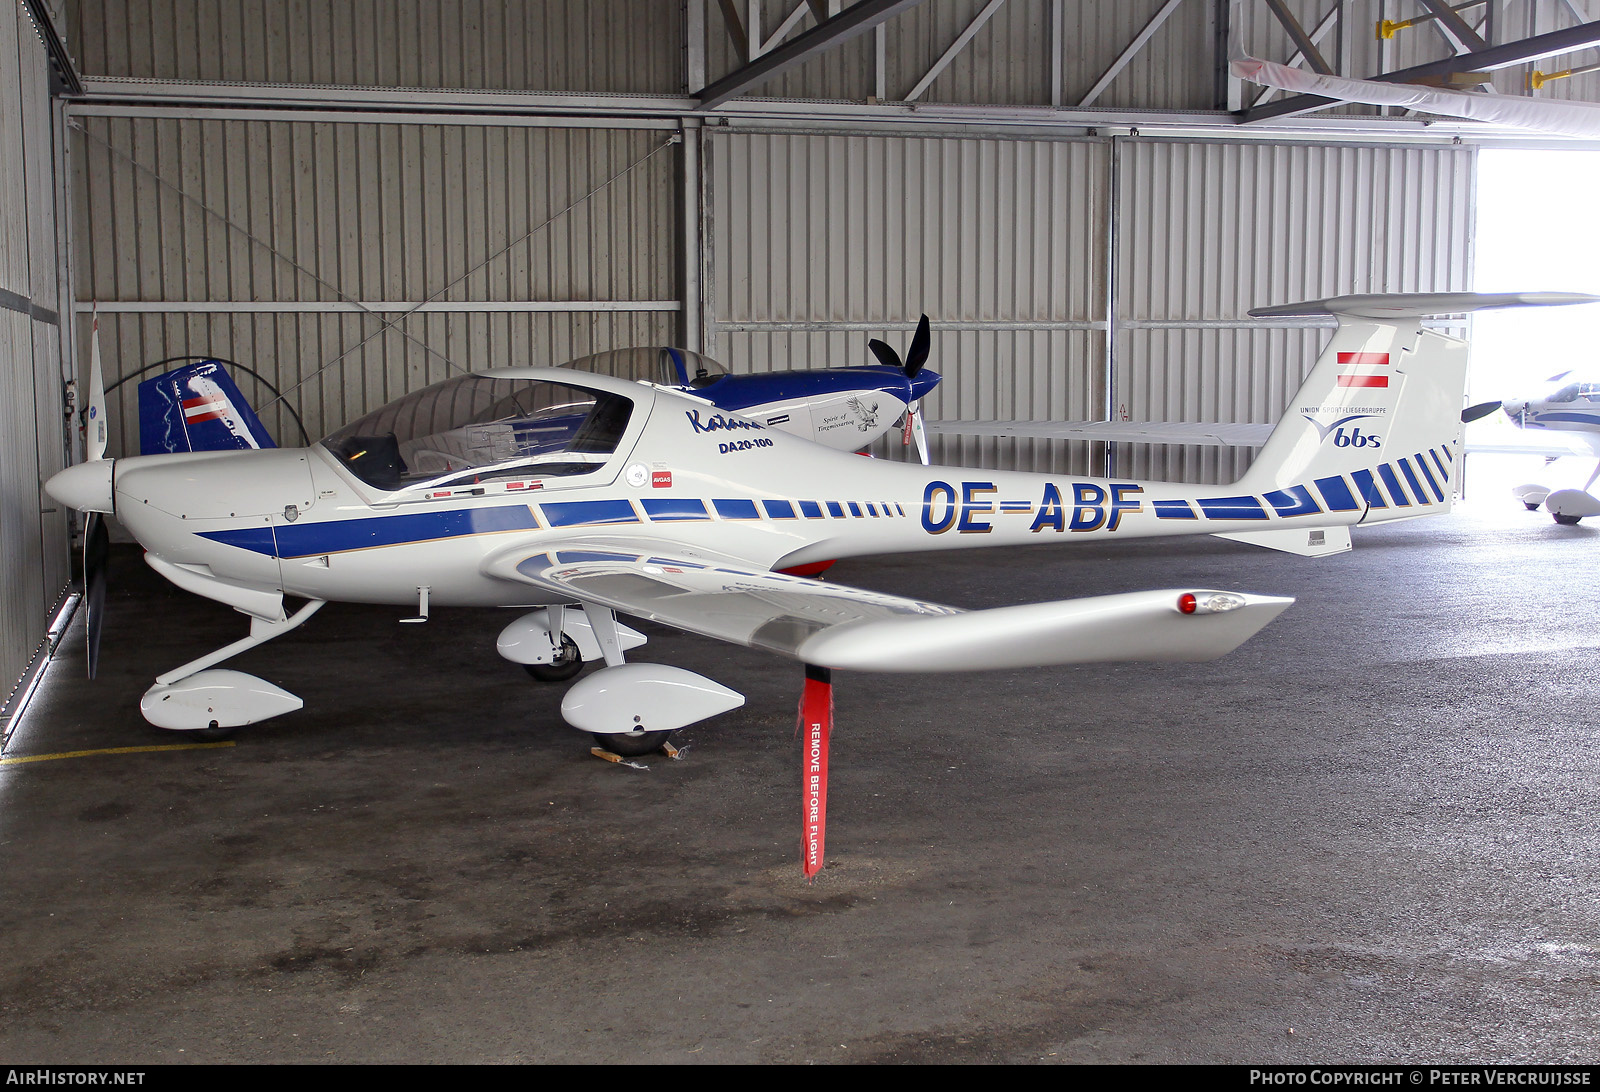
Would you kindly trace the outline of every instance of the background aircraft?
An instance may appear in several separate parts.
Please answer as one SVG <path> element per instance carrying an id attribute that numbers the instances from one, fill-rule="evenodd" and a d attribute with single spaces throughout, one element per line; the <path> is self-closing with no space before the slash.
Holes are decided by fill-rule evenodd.
<path id="1" fill-rule="evenodd" d="M 1528 434 L 1525 440 L 1487 440 L 1476 444 L 1468 450 L 1510 454 L 1538 454 L 1550 462 L 1571 455 L 1595 460 L 1595 467 L 1581 488 L 1553 488 L 1549 482 L 1517 485 L 1512 491 L 1530 511 L 1543 506 L 1557 523 L 1571 525 L 1586 517 L 1600 515 L 1600 500 L 1588 492 L 1600 475 L 1600 382 L 1570 379 L 1570 371 L 1547 379 L 1547 389 L 1537 396 L 1486 403 L 1476 408 L 1490 413 L 1497 407 L 1511 423 Z"/>
<path id="2" fill-rule="evenodd" d="M 875 339 L 868 344 L 880 364 L 735 375 L 702 354 L 669 347 L 626 348 L 599 353 L 562 365 L 573 370 L 653 383 L 695 395 L 719 410 L 742 413 L 774 428 L 839 450 L 858 451 L 869 446 L 904 419 L 908 442 L 914 438 L 923 464 L 929 459 L 919 411 L 921 400 L 938 385 L 941 376 L 925 367 L 930 345 L 929 321 L 923 315 L 903 362 L 893 348 Z M 182 366 L 139 384 L 140 454 L 261 449 L 277 446 L 219 360 L 209 359 Z"/>

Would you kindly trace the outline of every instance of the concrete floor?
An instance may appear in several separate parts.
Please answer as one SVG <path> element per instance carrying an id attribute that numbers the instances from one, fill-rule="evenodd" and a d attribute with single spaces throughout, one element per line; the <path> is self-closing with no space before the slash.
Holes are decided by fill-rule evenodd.
<path id="1" fill-rule="evenodd" d="M 1316 562 L 1213 540 L 1003 551 L 842 563 L 838 580 L 972 607 L 1188 583 L 1297 595 L 1299 603 L 1239 652 L 1209 665 L 1083 667 L 938 677 L 838 675 L 828 868 L 808 887 L 799 873 L 798 666 L 655 628 L 642 656 L 699 670 L 747 694 L 747 707 L 684 732 L 685 757 L 640 770 L 601 763 L 556 713 L 562 687 L 537 685 L 492 651 L 502 614 L 441 611 L 428 626 L 396 625 L 397 610 L 331 606 L 300 631 L 236 661 L 304 696 L 306 710 L 240 733 L 232 747 L 79 756 L 0 767 L 0 1057 L 9 1062 L 1317 1062 L 1594 1062 L 1600 1051 L 1600 752 L 1595 724 L 1598 527 L 1565 528 L 1501 501 L 1449 517 L 1358 532 L 1355 552 Z M 156 674 L 244 633 L 239 615 L 168 587 L 119 551 L 98 682 L 82 681 L 81 631 L 70 636 L 7 755 L 26 756 L 173 742 L 141 721 L 136 699 Z"/>

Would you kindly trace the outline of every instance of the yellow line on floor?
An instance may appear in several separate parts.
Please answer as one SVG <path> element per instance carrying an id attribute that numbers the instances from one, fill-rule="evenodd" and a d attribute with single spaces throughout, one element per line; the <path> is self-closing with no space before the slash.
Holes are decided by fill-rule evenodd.
<path id="1" fill-rule="evenodd" d="M 30 756 L 8 757 L 0 758 L 0 766 L 52 760 L 104 755 L 223 748 L 236 746 L 234 741 L 222 741 L 199 743 L 140 746 L 76 751 Z"/>

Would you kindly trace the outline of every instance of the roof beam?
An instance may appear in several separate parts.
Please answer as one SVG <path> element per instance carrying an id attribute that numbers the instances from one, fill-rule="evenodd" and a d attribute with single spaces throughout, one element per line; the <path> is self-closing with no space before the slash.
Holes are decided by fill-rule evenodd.
<path id="1" fill-rule="evenodd" d="M 713 109 L 783 71 L 866 31 L 922 0 L 860 0 L 827 20 L 709 85 L 696 93 L 702 108 Z"/>
<path id="2" fill-rule="evenodd" d="M 1078 103 L 1079 108 L 1086 108 L 1092 105 L 1109 85 L 1166 21 L 1182 0 L 1167 0 L 1166 4 L 1156 13 Z"/>
<path id="3" fill-rule="evenodd" d="M 1600 20 L 1505 44 L 1371 77 L 1379 81 L 1402 83 L 1463 72 L 1491 71 L 1591 47 L 1600 44 Z M 1341 101 L 1303 93 L 1242 111 L 1239 119 L 1245 124 L 1317 110 Z"/>
<path id="4" fill-rule="evenodd" d="M 1314 71 L 1324 75 L 1334 75 L 1334 70 L 1323 57 L 1312 36 L 1308 35 L 1296 17 L 1288 9 L 1283 0 L 1265 0 L 1268 7 L 1294 42 L 1299 53 L 1303 56 Z"/>
<path id="5" fill-rule="evenodd" d="M 739 13 L 736 0 L 718 0 L 723 14 L 726 30 L 741 62 L 748 63 L 750 48 L 747 32 Z"/>
<path id="6" fill-rule="evenodd" d="M 1319 45 L 1328 32 L 1337 25 L 1344 31 L 1343 0 L 1339 0 L 1310 33 L 1311 42 Z M 1252 105 L 1258 104 L 1274 94 L 1276 89 L 1268 87 L 1262 89 Z M 1292 68 L 1306 59 L 1304 54 L 1298 50 L 1285 63 Z M 1342 67 L 1347 52 L 1341 37 L 1335 43 Z"/>
<path id="7" fill-rule="evenodd" d="M 955 41 L 931 67 L 906 96 L 906 101 L 913 101 L 920 98 L 937 77 L 972 39 L 998 8 L 1004 4 L 1006 0 L 989 0 L 988 4 L 979 12 Z"/>
<path id="8" fill-rule="evenodd" d="M 1420 4 L 1436 17 L 1440 26 L 1459 52 L 1480 52 L 1488 48 L 1488 43 L 1471 28 L 1459 13 L 1442 0 L 1417 0 Z"/>

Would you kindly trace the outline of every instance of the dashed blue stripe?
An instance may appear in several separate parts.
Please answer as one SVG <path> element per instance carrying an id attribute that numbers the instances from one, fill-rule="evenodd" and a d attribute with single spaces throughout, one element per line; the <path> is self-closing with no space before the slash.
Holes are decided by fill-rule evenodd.
<path id="1" fill-rule="evenodd" d="M 544 502 L 539 506 L 552 526 L 558 527 L 601 524 L 615 524 L 639 522 L 639 516 L 629 501 L 624 499 L 562 502 Z"/>
<path id="2" fill-rule="evenodd" d="M 731 520 L 752 520 L 761 518 L 753 499 L 739 498 L 730 498 L 728 499 L 713 499 L 712 503 L 721 518 Z"/>
<path id="3" fill-rule="evenodd" d="M 1417 453 L 1413 456 L 1419 471 L 1428 484 L 1436 499 L 1441 502 L 1444 500 L 1444 494 L 1429 469 L 1421 453 Z"/>
<path id="4" fill-rule="evenodd" d="M 1405 458 L 1398 459 L 1398 465 L 1411 487 L 1413 495 L 1419 504 L 1424 505 L 1428 503 L 1427 496 L 1409 463 Z"/>
<path id="5" fill-rule="evenodd" d="M 1406 507 L 1412 504 L 1411 499 L 1404 489 L 1390 465 L 1386 463 L 1378 466 L 1378 472 L 1389 491 L 1390 496 L 1397 507 Z"/>
<path id="6" fill-rule="evenodd" d="M 1208 518 L 1219 519 L 1267 519 L 1268 516 L 1259 498 L 1252 496 L 1239 496 L 1222 498 L 1198 498 L 1196 502 Z"/>
<path id="7" fill-rule="evenodd" d="M 1323 510 L 1313 497 L 1307 487 L 1298 485 L 1285 490 L 1272 491 L 1265 494 L 1265 498 L 1273 507 L 1279 516 L 1283 517 L 1316 514 L 1320 514 Z"/>
<path id="8" fill-rule="evenodd" d="M 1351 492 L 1345 479 L 1341 476 L 1331 476 L 1317 479 L 1313 481 L 1330 511 L 1350 511 L 1359 510 L 1362 506 Z"/>
<path id="9" fill-rule="evenodd" d="M 1356 485 L 1358 494 L 1370 508 L 1384 508 L 1389 507 L 1383 496 L 1382 491 L 1374 479 L 1372 470 L 1363 470 L 1353 471 L 1351 476 Z"/>
<path id="10" fill-rule="evenodd" d="M 653 521 L 685 521 L 708 520 L 710 517 L 703 500 L 688 498 L 646 498 L 641 500 L 647 516 Z"/>

